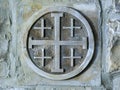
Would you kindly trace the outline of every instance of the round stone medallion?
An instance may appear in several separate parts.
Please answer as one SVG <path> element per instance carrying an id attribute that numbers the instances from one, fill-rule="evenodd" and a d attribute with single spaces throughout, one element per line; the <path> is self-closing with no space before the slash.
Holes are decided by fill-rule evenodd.
<path id="1" fill-rule="evenodd" d="M 44 77 L 54 80 L 62 80 L 70 78 L 75 76 L 84 70 L 87 66 L 92 58 L 94 51 L 94 40 L 92 31 L 90 26 L 86 19 L 77 11 L 71 8 L 63 7 L 52 7 L 44 10 L 44 12 L 41 12 L 40 16 L 37 20 L 31 27 L 28 34 L 27 43 L 27 49 L 30 59 L 29 61 L 32 68 L 35 72 Z"/>

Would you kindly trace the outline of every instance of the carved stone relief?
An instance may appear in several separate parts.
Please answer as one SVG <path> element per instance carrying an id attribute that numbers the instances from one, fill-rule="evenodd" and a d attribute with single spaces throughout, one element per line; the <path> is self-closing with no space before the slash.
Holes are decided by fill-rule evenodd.
<path id="1" fill-rule="evenodd" d="M 28 52 L 31 59 L 30 61 L 31 61 L 34 68 L 32 69 L 37 69 L 37 73 L 47 78 L 57 80 L 67 79 L 72 77 L 78 74 L 84 70 L 89 63 L 93 55 L 94 49 L 94 41 L 92 31 L 86 19 L 78 12 L 76 10 L 64 7 L 56 7 L 56 9 L 54 8 L 50 8 L 42 14 L 41 15 L 39 19 L 34 23 L 29 32 L 28 37 L 28 44 L 27 42 L 28 48 Z"/>

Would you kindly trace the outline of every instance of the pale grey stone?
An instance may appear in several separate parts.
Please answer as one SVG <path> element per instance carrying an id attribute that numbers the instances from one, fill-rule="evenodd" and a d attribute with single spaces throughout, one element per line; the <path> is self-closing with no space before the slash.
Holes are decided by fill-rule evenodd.
<path id="1" fill-rule="evenodd" d="M 8 58 L 9 52 L 10 54 L 9 50 L 11 37 L 10 29 L 11 23 L 9 16 L 9 11 L 8 6 L 9 8 L 8 1 L 0 0 L 0 77 L 1 81 L 3 78 L 7 78 L 9 73 L 9 67 L 8 63 L 9 63 Z"/>
<path id="2" fill-rule="evenodd" d="M 116 12 L 120 12 L 120 0 L 115 0 L 115 10 Z"/>
<path id="3" fill-rule="evenodd" d="M 2 77 L 6 78 L 9 72 L 8 66 L 6 62 L 1 62 L 0 65 L 0 78 L 4 78 Z"/>
<path id="4" fill-rule="evenodd" d="M 113 74 L 111 78 L 111 73 L 116 72 L 120 70 L 120 16 L 120 0 L 0 0 L 0 86 L 0 90 L 119 90 L 120 88 L 120 73 Z M 26 59 L 27 54 L 24 52 L 25 50 L 24 44 L 26 44 L 26 41 L 24 41 L 25 35 L 27 32 L 26 30 L 32 25 L 33 21 L 35 21 L 35 17 L 38 18 L 37 13 L 43 8 L 50 6 L 63 5 L 68 7 L 72 7 L 80 11 L 85 16 L 92 25 L 91 26 L 96 29 L 94 34 L 96 42 L 96 47 L 97 45 L 94 58 L 97 60 L 92 61 L 89 67 L 82 73 L 85 73 L 70 80 L 58 81 L 52 81 L 44 78 L 35 73 L 34 71 L 30 69 L 25 61 Z M 100 45 L 99 45 L 102 41 L 102 46 Z M 101 50 L 101 46 L 102 47 L 102 51 Z M 102 55 L 101 57 L 101 51 Z M 105 86 L 105 88 L 102 87 Z M 102 40 L 101 39 L 102 36 Z"/>

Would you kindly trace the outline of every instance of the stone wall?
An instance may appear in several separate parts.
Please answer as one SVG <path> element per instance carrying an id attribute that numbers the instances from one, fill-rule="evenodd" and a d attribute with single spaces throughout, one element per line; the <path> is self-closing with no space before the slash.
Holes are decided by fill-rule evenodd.
<path id="1" fill-rule="evenodd" d="M 0 0 L 0 86 L 0 90 L 119 90 L 120 86 L 120 49 L 120 9 L 120 0 Z M 30 29 L 27 27 L 30 27 L 38 14 L 42 9 L 49 7 L 50 6 L 62 6 L 73 7 L 81 11 L 90 22 L 95 26 L 94 33 L 96 42 L 95 43 L 96 47 L 95 50 L 95 54 L 93 62 L 91 62 L 88 69 L 80 77 L 78 76 L 71 81 L 72 80 L 59 81 L 52 81 L 41 77 L 28 67 L 27 63 L 25 61 L 25 56 L 27 56 L 25 52 L 24 51 L 24 45 L 26 41 L 24 41 L 25 36 L 26 29 Z"/>

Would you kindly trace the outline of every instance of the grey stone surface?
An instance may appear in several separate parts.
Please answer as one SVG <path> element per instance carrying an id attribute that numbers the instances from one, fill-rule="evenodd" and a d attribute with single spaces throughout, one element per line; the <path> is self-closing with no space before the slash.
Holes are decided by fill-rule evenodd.
<path id="1" fill-rule="evenodd" d="M 39 86 L 33 87 L 35 86 L 31 87 L 26 87 L 12 88 L 0 88 L 0 90 L 105 90 L 105 89 L 101 87 L 102 88 L 98 87 L 80 87 L 66 86 L 62 87 L 64 86 Z"/>
<path id="2" fill-rule="evenodd" d="M 11 38 L 10 27 L 11 24 L 10 23 L 9 13 L 8 6 L 8 2 L 6 1 L 7 2 L 1 1 L 0 2 L 0 75 L 1 79 L 4 78 L 6 78 L 8 76 L 9 72 L 9 60 L 8 62 L 9 47 Z M 7 7 L 4 6 L 5 4 L 6 6 Z"/>
<path id="3" fill-rule="evenodd" d="M 19 4 L 16 8 L 18 16 L 17 17 L 17 24 L 20 25 L 16 28 L 18 28 L 17 34 L 17 38 L 19 38 L 17 44 L 17 52 L 19 56 L 18 55 L 20 62 L 21 60 L 21 65 L 23 69 L 24 75 L 24 79 L 17 83 L 20 85 L 33 85 L 38 84 L 55 85 L 68 85 L 79 86 L 77 85 L 84 86 L 100 86 L 101 84 L 101 60 L 101 37 L 100 32 L 99 26 L 100 28 L 98 20 L 100 17 L 100 9 L 99 4 L 95 4 L 99 2 L 96 1 L 95 3 L 90 3 L 91 4 L 86 7 L 84 6 L 87 5 L 86 2 L 82 4 L 82 8 L 84 8 L 84 10 L 80 8 L 79 9 L 79 4 L 77 4 L 75 0 L 73 4 L 71 4 L 71 2 L 66 1 L 63 5 L 67 6 L 72 5 L 71 7 L 75 8 L 79 10 L 83 13 L 84 13 L 87 18 L 89 18 L 90 21 L 93 26 L 94 24 L 95 28 L 93 30 L 95 34 L 96 43 L 95 41 L 96 46 L 95 51 L 95 55 L 93 59 L 94 62 L 90 62 L 94 64 L 92 64 L 89 69 L 85 70 L 85 72 L 80 75 L 79 75 L 74 78 L 68 80 L 62 81 L 52 81 L 48 79 L 44 78 L 37 74 L 30 68 L 28 66 L 26 62 L 26 61 L 30 59 L 27 54 L 26 49 L 26 40 L 28 31 L 31 26 L 36 19 L 38 19 L 40 14 L 41 14 L 42 9 L 45 9 L 46 7 L 55 5 L 58 6 L 65 1 L 55 2 L 53 3 L 51 0 L 49 5 L 46 5 L 45 1 L 39 1 L 37 2 L 41 4 L 41 7 L 38 8 L 38 10 L 30 10 L 33 9 L 31 7 L 35 5 L 37 1 L 35 2 L 24 1 L 20 2 L 19 3 Z M 30 8 L 32 9 L 27 10 L 27 11 L 31 12 L 29 13 L 24 12 L 24 11 L 26 8 Z M 93 5 L 94 9 L 91 10 L 91 8 L 89 11 L 90 5 Z M 31 5 L 31 3 L 33 4 L 32 6 L 24 5 L 25 3 Z M 32 66 L 31 63 L 29 66 L 33 67 Z M 94 16 L 91 14 L 94 13 Z M 27 17 L 24 16 L 28 15 L 27 16 Z M 89 1 L 87 2 L 89 3 Z M 22 9 L 23 11 L 21 11 Z M 91 13 L 88 13 L 89 12 Z"/>
<path id="4" fill-rule="evenodd" d="M 120 73 L 115 73 L 120 71 L 120 10 L 120 0 L 0 0 L 0 86 L 0 90 L 119 90 L 120 86 Z M 87 69 L 80 75 L 76 76 L 76 77 L 69 80 L 61 81 L 54 81 L 46 79 L 40 76 L 33 71 L 24 60 L 29 59 L 26 52 L 26 47 L 24 47 L 26 43 L 25 38 L 26 38 L 27 30 L 31 29 L 29 28 L 38 17 L 41 10 L 50 6 L 60 6 L 62 5 L 74 8 L 80 11 L 88 20 L 92 27 L 94 32 L 96 49 L 95 50 L 95 54 L 92 61 Z M 102 47 L 102 52 L 101 50 Z"/>
<path id="5" fill-rule="evenodd" d="M 119 56 L 119 34 L 120 36 L 119 31 L 119 24 L 120 16 L 118 8 L 119 8 L 119 0 L 109 0 L 111 1 L 106 0 L 105 2 L 102 2 L 103 8 L 102 6 L 103 10 L 103 14 L 102 12 L 103 18 L 103 38 L 104 36 L 103 41 L 103 64 L 102 62 L 103 70 L 103 82 L 105 86 L 108 90 L 111 89 L 109 90 L 114 90 L 113 82 L 113 78 L 111 78 L 111 76 L 110 72 L 114 72 L 119 71 L 119 63 L 120 65 Z M 118 86 L 119 88 L 119 85 Z"/>
<path id="6" fill-rule="evenodd" d="M 111 73 L 111 77 L 113 81 L 113 90 L 119 90 L 120 86 L 119 88 L 120 84 L 120 71 L 118 70 L 116 71 L 115 71 Z"/>
<path id="7" fill-rule="evenodd" d="M 119 90 L 120 89 L 119 85 L 120 87 L 120 77 L 116 78 L 113 80 L 113 90 Z"/>

